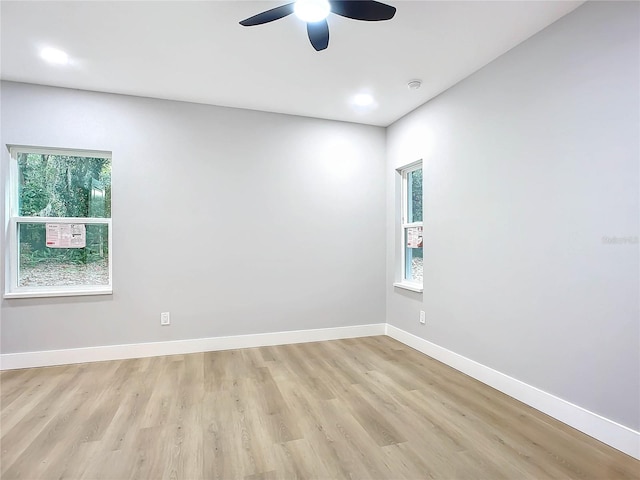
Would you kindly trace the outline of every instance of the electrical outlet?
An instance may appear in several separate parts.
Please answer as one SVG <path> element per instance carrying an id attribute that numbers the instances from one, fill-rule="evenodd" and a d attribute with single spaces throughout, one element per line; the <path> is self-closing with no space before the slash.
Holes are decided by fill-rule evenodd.
<path id="1" fill-rule="evenodd" d="M 166 326 L 170 325 L 170 312 L 162 312 L 161 315 L 161 324 L 162 326 Z"/>
<path id="2" fill-rule="evenodd" d="M 419 320 L 420 324 L 426 324 L 426 320 L 425 313 L 424 311 L 420 311 L 420 316 Z"/>

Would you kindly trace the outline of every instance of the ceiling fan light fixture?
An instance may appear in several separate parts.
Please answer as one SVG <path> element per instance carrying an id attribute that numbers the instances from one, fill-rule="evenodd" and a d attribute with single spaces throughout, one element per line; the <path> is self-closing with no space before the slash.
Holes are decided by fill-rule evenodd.
<path id="1" fill-rule="evenodd" d="M 247 27 L 266 24 L 283 18 L 295 13 L 306 24 L 309 40 L 316 51 L 321 51 L 327 49 L 329 42 L 329 28 L 326 17 L 331 13 L 350 19 L 375 22 L 392 19 L 396 12 L 396 8 L 374 0 L 334 0 L 332 5 L 328 0 L 298 0 L 262 12 L 240 21 L 240 25 Z"/>
<path id="2" fill-rule="evenodd" d="M 315 23 L 323 20 L 328 16 L 331 11 L 331 6 L 327 0 L 296 0 L 294 7 L 294 12 L 298 18 L 308 23 Z"/>

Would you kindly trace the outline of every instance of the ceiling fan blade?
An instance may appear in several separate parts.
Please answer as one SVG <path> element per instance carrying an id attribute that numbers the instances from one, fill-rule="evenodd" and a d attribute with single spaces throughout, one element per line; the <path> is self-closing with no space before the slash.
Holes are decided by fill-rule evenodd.
<path id="1" fill-rule="evenodd" d="M 248 18 L 238 23 L 244 26 L 251 26 L 263 24 L 271 22 L 280 19 L 293 13 L 294 11 L 294 2 L 284 5 L 280 6 L 258 14 Z"/>
<path id="2" fill-rule="evenodd" d="M 309 38 L 312 44 L 316 51 L 320 51 L 325 49 L 328 47 L 329 39 L 329 32 L 327 20 L 325 19 L 318 22 L 307 23 L 307 29 Z"/>
<path id="3" fill-rule="evenodd" d="M 358 20 L 369 21 L 377 21 L 388 20 L 394 17 L 396 11 L 395 7 L 379 2 L 372 0 L 334 0 L 330 2 L 331 4 L 331 12 L 344 17 Z"/>

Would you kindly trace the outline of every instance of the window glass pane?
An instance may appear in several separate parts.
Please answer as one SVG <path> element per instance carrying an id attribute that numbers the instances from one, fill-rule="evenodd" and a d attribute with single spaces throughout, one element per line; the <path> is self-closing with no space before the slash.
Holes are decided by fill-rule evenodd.
<path id="1" fill-rule="evenodd" d="M 18 215 L 23 216 L 75 217 L 88 217 L 111 218 L 111 160 L 107 158 L 97 158 L 46 154 L 22 153 L 17 154 L 19 180 L 18 191 Z"/>
<path id="2" fill-rule="evenodd" d="M 46 243 L 53 243 L 46 237 L 47 223 L 19 223 L 18 228 L 19 247 L 18 270 L 18 286 L 44 286 L 109 285 L 108 248 L 108 225 L 94 224 L 88 224 L 84 225 L 85 235 L 84 248 L 52 248 Z"/>
<path id="3" fill-rule="evenodd" d="M 407 174 L 407 223 L 419 222 L 423 221 L 423 207 L 422 196 L 423 192 L 422 187 L 422 168 L 412 171 Z"/>
<path id="4" fill-rule="evenodd" d="M 422 227 L 410 227 L 403 229 L 405 230 L 404 234 L 405 262 L 404 271 L 405 269 L 405 279 L 412 282 L 422 283 L 423 279 L 423 232 Z"/>

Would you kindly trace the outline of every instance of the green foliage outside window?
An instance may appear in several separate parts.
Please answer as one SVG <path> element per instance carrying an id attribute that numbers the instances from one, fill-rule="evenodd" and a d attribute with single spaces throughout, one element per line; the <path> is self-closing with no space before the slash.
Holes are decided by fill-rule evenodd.
<path id="1" fill-rule="evenodd" d="M 421 168 L 410 173 L 410 179 L 411 185 L 410 194 L 411 198 L 409 200 L 411 203 L 412 221 L 417 222 L 423 222 L 423 169 Z M 413 249 L 413 256 L 421 258 L 423 257 L 423 247 L 419 248 Z"/>
<path id="2" fill-rule="evenodd" d="M 48 154 L 18 153 L 18 214 L 22 216 L 43 217 L 78 217 L 111 218 L 111 160 L 107 158 L 95 158 Z M 78 249 L 56 249 L 48 248 L 45 243 L 46 238 L 44 224 L 33 224 L 23 223 L 20 227 L 20 257 L 21 265 L 26 266 L 42 262 L 71 263 L 89 263 L 107 258 L 108 250 L 108 235 L 106 225 L 87 225 L 87 247 Z"/>

